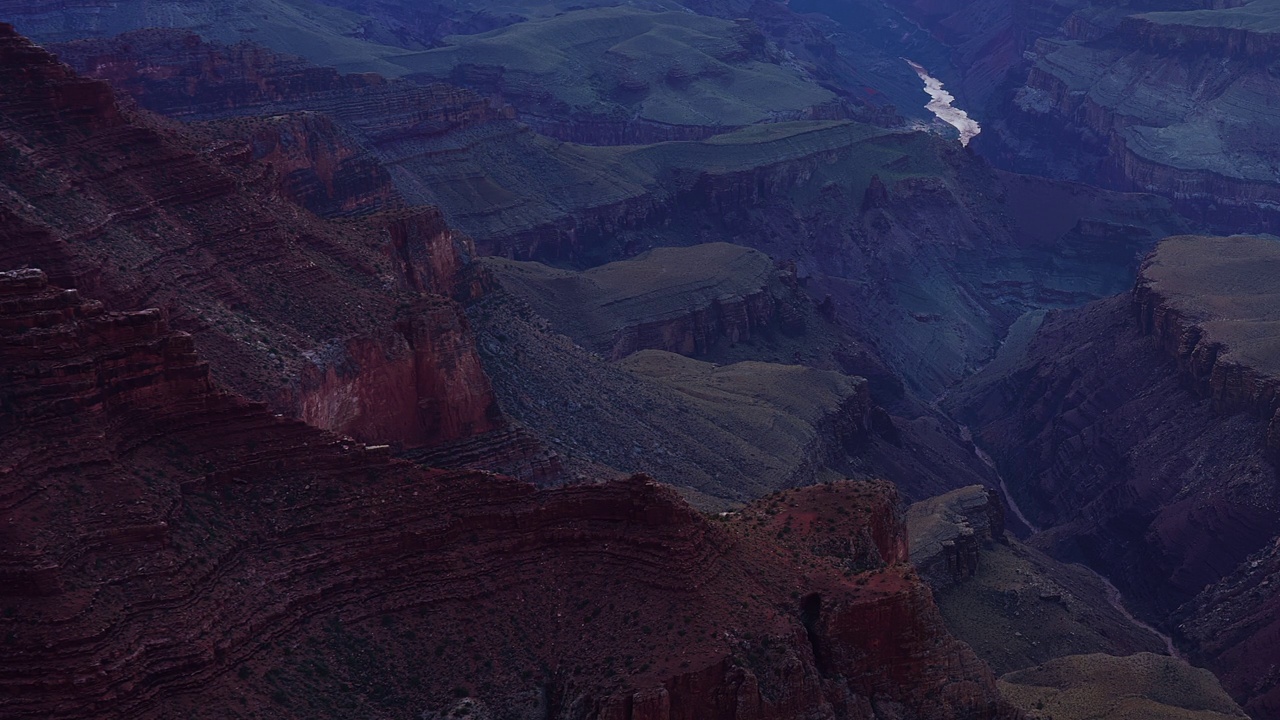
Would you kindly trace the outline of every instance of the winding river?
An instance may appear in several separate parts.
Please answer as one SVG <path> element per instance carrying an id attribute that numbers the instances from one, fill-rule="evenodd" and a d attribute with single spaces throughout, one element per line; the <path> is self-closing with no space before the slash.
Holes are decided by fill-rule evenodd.
<path id="1" fill-rule="evenodd" d="M 929 74 L 923 66 L 904 58 L 924 84 L 924 90 L 931 98 L 925 107 L 940 120 L 958 129 L 961 144 L 966 147 L 971 139 L 982 131 L 978 122 L 970 117 L 965 111 L 954 106 L 955 97 L 943 88 L 943 83 Z"/>

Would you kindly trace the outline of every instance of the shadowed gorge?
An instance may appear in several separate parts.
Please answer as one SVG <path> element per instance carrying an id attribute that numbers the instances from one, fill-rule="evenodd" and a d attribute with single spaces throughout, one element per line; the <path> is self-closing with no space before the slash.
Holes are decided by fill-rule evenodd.
<path id="1" fill-rule="evenodd" d="M 1271 712 L 1275 690 L 1264 669 L 1273 661 L 1255 644 L 1275 631 L 1256 614 L 1274 597 L 1264 593 L 1251 594 L 1252 610 L 1224 615 L 1213 606 L 1237 597 L 1216 584 L 1242 582 L 1241 573 L 1265 578 L 1267 563 L 1256 554 L 1270 552 L 1277 532 L 1274 432 L 1274 370 L 1266 338 L 1275 303 L 1274 274 L 1266 271 L 1277 251 L 1276 239 L 1251 237 L 1177 237 L 1164 240 L 1146 262 L 1133 294 L 1048 317 L 1008 377 L 975 380 L 970 394 L 955 397 L 964 417 L 972 418 L 1005 476 L 1016 479 L 1014 494 L 1036 524 L 1049 528 L 1034 541 L 1053 551 L 1084 560 L 1113 578 L 1145 615 L 1175 627 L 1177 637 L 1194 658 L 1223 673 L 1224 684 L 1249 711 Z M 1241 629 L 1225 633 L 1224 623 Z"/>

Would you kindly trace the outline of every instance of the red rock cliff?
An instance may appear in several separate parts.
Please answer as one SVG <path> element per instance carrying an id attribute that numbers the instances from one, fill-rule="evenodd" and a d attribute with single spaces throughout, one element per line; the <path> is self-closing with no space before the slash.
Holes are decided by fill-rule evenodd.
<path id="1" fill-rule="evenodd" d="M 430 209 L 400 209 L 367 222 L 324 222 L 280 197 L 280 171 L 256 162 L 245 143 L 217 140 L 146 113 L 118 106 L 106 83 L 81 78 L 4 25 L 0 31 L 0 120 L 6 152 L 0 160 L 0 178 L 9 198 L 0 209 L 0 260 L 8 267 L 39 264 L 55 281 L 123 306 L 155 305 L 194 339 L 219 381 L 251 398 L 267 401 L 279 412 L 308 417 L 328 429 L 372 442 L 430 445 L 493 429 L 501 424 L 464 320 L 451 305 L 428 299 L 431 293 L 451 294 L 467 248 Z M 435 363 L 445 357 L 459 369 L 438 377 Z M 443 332 L 427 341 L 414 326 Z"/>
<path id="2" fill-rule="evenodd" d="M 947 635 L 927 590 L 905 564 L 906 540 L 895 492 L 887 484 L 845 483 L 776 494 L 733 518 L 716 522 L 693 512 L 675 493 L 646 479 L 544 490 L 487 474 L 426 471 L 216 390 L 186 335 L 169 330 L 157 310 L 112 314 L 30 270 L 0 274 L 0 516 L 6 519 L 0 551 L 0 619 L 7 650 L 0 658 L 0 711 L 13 718 L 224 716 L 325 717 L 411 712 L 429 717 L 463 706 L 562 718 L 662 719 L 838 717 L 1010 718 L 989 674 L 965 647 Z"/>

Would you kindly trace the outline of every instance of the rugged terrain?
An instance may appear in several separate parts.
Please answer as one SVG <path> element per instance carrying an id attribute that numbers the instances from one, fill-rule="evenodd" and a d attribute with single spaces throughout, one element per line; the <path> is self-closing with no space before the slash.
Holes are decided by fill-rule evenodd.
<path id="1" fill-rule="evenodd" d="M 291 60 L 241 46 L 227 49 L 182 39 L 183 34 L 157 32 L 65 45 L 61 51 L 83 71 L 111 79 L 144 106 L 189 119 L 205 120 L 218 137 L 249 139 L 259 158 L 280 159 L 303 187 L 372 187 L 373 175 L 359 171 L 345 184 L 333 168 L 361 168 L 366 157 L 381 163 L 406 201 L 439 206 L 449 224 L 473 236 L 479 253 L 551 262 L 583 269 L 659 247 L 726 241 L 755 248 L 793 266 L 807 293 L 819 301 L 831 295 L 830 311 L 852 329 L 856 341 L 904 381 L 907 391 L 929 400 L 990 357 L 1009 324 L 1027 310 L 1076 304 L 1126 288 L 1139 258 L 1159 236 L 1186 230 L 1166 203 L 1149 196 L 1105 192 L 1082 186 L 991 171 L 952 143 L 930 135 L 845 120 L 792 121 L 755 125 L 703 139 L 628 146 L 603 146 L 553 141 L 466 91 L 312 72 Z M 346 145 L 326 170 L 315 170 L 302 149 Z M 320 118 L 251 120 L 247 116 L 318 112 L 334 123 L 331 131 Z M 281 159 L 280 128 L 293 129 L 297 151 Z M 325 193 L 313 193 L 316 208 L 329 201 Z M 592 124 L 574 125 L 587 134 Z"/>
<path id="2" fill-rule="evenodd" d="M 500 420 L 460 308 L 449 299 L 466 239 L 456 236 L 432 208 L 405 209 L 356 222 L 324 222 L 274 192 L 280 185 L 271 168 L 254 162 L 246 142 L 206 140 L 180 126 L 117 104 L 106 83 L 79 78 L 6 27 L 0 31 L 0 70 L 7 88 L 0 111 L 7 151 L 3 158 L 4 264 L 44 267 L 53 280 L 129 306 L 146 303 L 160 307 L 176 326 L 190 332 L 220 383 L 322 427 L 370 441 L 420 445 L 456 439 L 495 428 Z"/>
<path id="3" fill-rule="evenodd" d="M 1154 192 L 1174 198 L 1184 211 L 1213 226 L 1233 231 L 1255 231 L 1276 226 L 1274 207 L 1278 192 L 1276 154 L 1267 139 L 1274 130 L 1275 78 L 1268 64 L 1274 56 L 1277 9 L 1272 2 L 1258 1 L 1246 3 L 1141 5 L 1125 10 L 1098 5 L 1078 8 L 1057 31 L 1035 43 L 1026 73 L 984 138 L 987 153 L 1012 167 L 1080 179 L 1122 189 Z"/>
<path id="4" fill-rule="evenodd" d="M 1179 237 L 1164 240 L 1145 264 L 1134 293 L 1072 311 L 1051 314 L 1007 374 L 977 378 L 953 398 L 962 417 L 974 424 L 1028 518 L 1043 529 L 1034 542 L 1062 557 L 1081 559 L 1111 577 L 1142 613 L 1166 626 L 1194 662 L 1203 662 L 1222 677 L 1224 687 L 1250 712 L 1265 718 L 1275 713 L 1274 655 L 1262 646 L 1275 631 L 1266 611 L 1276 596 L 1268 591 L 1272 549 L 1278 529 L 1273 420 L 1276 400 L 1270 314 L 1275 313 L 1274 265 L 1280 253 L 1275 239 Z"/>
<path id="5" fill-rule="evenodd" d="M 1006 697 L 1032 719 L 1103 717 L 1107 718 L 1246 717 L 1210 672 L 1192 667 L 1169 647 L 1166 640 L 1127 614 L 1115 589 L 1086 567 L 1061 562 L 1023 543 L 1005 529 L 1001 499 L 991 490 L 973 485 L 912 504 L 907 513 L 910 558 L 933 588 L 947 625 L 1002 677 L 1001 687 Z"/>
<path id="6" fill-rule="evenodd" d="M 998 494 L 980 486 L 969 486 L 914 503 L 907 512 L 911 560 L 935 589 L 935 596 L 950 627 L 1000 674 L 1032 667 L 1063 656 L 1090 653 L 1124 656 L 1140 651 L 1167 652 L 1163 641 L 1115 607 L 1111 590 L 1087 568 L 1060 562 L 1018 540 L 1004 528 L 1004 512 Z"/>
<path id="7" fill-rule="evenodd" d="M 493 291 L 467 306 L 482 358 L 504 411 L 551 442 L 574 475 L 581 463 L 600 463 L 624 472 L 648 472 L 676 486 L 701 508 L 728 509 L 769 491 L 835 476 L 892 479 L 909 498 L 921 498 L 954 488 L 956 484 L 994 483 L 993 476 L 952 428 L 931 414 L 912 418 L 892 417 L 869 392 L 871 382 L 841 373 L 838 368 L 818 369 L 788 362 L 735 361 L 721 366 L 659 350 L 642 350 L 617 363 L 591 352 L 556 330 L 526 303 L 508 292 Z M 771 354 L 771 343 L 759 336 L 755 348 L 739 347 L 752 354 Z"/>
<path id="8" fill-rule="evenodd" d="M 7 650 L 0 665 L 6 715 L 13 717 L 328 717 L 488 706 L 493 717 L 712 718 L 779 717 L 1012 717 L 981 660 L 947 634 L 927 588 L 907 566 L 906 532 L 891 485 L 844 482 L 768 497 L 727 521 L 700 517 L 670 491 L 645 478 L 543 491 L 496 475 L 428 471 L 217 390 L 188 335 L 168 329 L 158 309 L 114 313 L 28 269 L 0 273 L 0 356 L 3 360 L 4 552 L 0 557 Z"/>
<path id="9" fill-rule="evenodd" d="M 1126 289 L 1156 239 L 1199 223 L 1267 224 L 1274 171 L 1266 145 L 1270 4 L 1172 13 L 1074 3 L 851 3 L 840 9 L 735 0 L 567 4 L 308 0 L 0 4 L 0 17 L 19 17 L 86 78 L 2 25 L 0 32 L 0 426 L 0 505 L 9 527 L 0 554 L 5 714 L 235 717 L 886 718 L 1078 717 L 1099 711 L 1137 717 L 1240 717 L 1222 687 L 1258 718 L 1277 714 L 1277 455 L 1280 407 L 1272 327 L 1280 243 L 1265 238 L 1170 238 L 1146 261 L 1132 294 L 1064 311 Z M 975 104 L 1016 108 L 977 149 L 1008 165 L 1112 188 L 1007 173 L 895 112 L 909 53 Z M 1127 612 L 1119 594 L 1223 685 L 1177 659 L 1133 653 L 1173 649 Z M 1051 138 L 1086 137 L 1086 154 L 1039 154 L 1025 140 L 1047 129 Z M 1028 546 L 1004 530 L 1033 530 Z"/>

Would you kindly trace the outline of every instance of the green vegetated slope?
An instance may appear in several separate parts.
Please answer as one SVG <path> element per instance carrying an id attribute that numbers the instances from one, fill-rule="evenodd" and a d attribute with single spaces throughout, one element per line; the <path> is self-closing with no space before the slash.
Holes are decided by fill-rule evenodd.
<path id="1" fill-rule="evenodd" d="M 514 236 L 545 225 L 557 224 L 590 211 L 629 204 L 630 208 L 614 214 L 617 220 L 626 221 L 626 213 L 659 205 L 690 189 L 700 177 L 744 172 L 777 166 L 826 153 L 838 153 L 848 158 L 847 168 L 855 174 L 840 176 L 858 198 L 875 172 L 894 172 L 884 166 L 900 161 L 905 153 L 891 137 L 900 133 L 850 121 L 801 121 L 752 126 L 702 141 L 680 141 L 641 146 L 590 146 L 552 141 L 513 124 L 493 123 L 444 137 L 417 139 L 378 150 L 409 200 L 440 206 L 452 224 L 481 240 Z M 903 172 L 928 171 L 918 163 Z"/>
<path id="2" fill-rule="evenodd" d="M 841 476 L 871 477 L 851 466 L 814 461 L 820 422 L 847 400 L 864 391 L 863 379 L 796 366 L 756 363 L 720 367 L 659 351 L 644 351 L 625 364 L 605 361 L 553 330 L 525 304 L 506 292 L 492 292 L 468 309 L 484 363 L 505 412 L 534 430 L 556 450 L 572 475 L 605 465 L 621 473 L 644 472 L 675 486 L 703 510 L 725 510 L 778 489 Z M 711 394 L 697 399 L 699 382 Z"/>
<path id="3" fill-rule="evenodd" d="M 989 537 L 982 519 L 987 514 L 991 495 L 980 487 L 967 487 L 912 504 L 907 512 L 911 557 L 934 588 L 934 596 L 951 632 L 968 644 L 1001 678 L 1002 693 L 1032 720 L 1204 720 L 1246 717 L 1210 672 L 1166 654 L 1165 640 L 1138 623 L 1117 604 L 1117 592 L 1084 566 L 1057 561 L 1002 531 L 997 539 Z M 975 574 L 954 576 L 947 567 L 944 540 L 958 540 L 963 528 L 975 530 L 977 561 Z"/>
<path id="4" fill-rule="evenodd" d="M 711 243 L 687 248 L 658 248 L 638 257 L 593 268 L 583 272 L 555 269 L 537 262 L 520 262 L 491 258 L 479 259 L 497 275 L 504 287 L 520 296 L 560 331 L 578 340 L 585 347 L 607 354 L 619 329 L 684 316 L 693 310 L 707 308 L 719 297 L 750 295 L 768 287 L 777 271 L 772 260 L 762 253 L 726 243 Z"/>
<path id="5" fill-rule="evenodd" d="M 1125 658 L 1101 654 L 1075 655 L 1049 661 L 1040 666 L 1004 675 L 1000 682 L 1001 691 L 1009 700 L 1026 711 L 1030 720 L 1090 720 L 1098 717 L 1113 720 L 1218 720 L 1247 717 L 1225 692 L 1210 671 L 1191 667 L 1179 658 L 1140 652 Z"/>
<path id="6" fill-rule="evenodd" d="M 1141 13 L 1138 17 L 1158 24 L 1216 28 L 1241 29 L 1257 33 L 1280 33 L 1280 3 L 1276 0 L 1254 0 L 1235 7 L 1221 7 L 1213 9 Z"/>
<path id="7" fill-rule="evenodd" d="M 1180 197 L 1212 202 L 1274 204 L 1277 171 L 1272 140 L 1277 122 L 1273 99 L 1280 90 L 1280 81 L 1271 65 L 1280 44 L 1280 1 L 1255 0 L 1234 7 L 1137 13 L 1127 4 L 1088 5 L 1076 14 L 1079 24 L 1105 36 L 1043 38 L 1035 47 L 1033 80 L 1017 92 L 1017 105 L 1034 121 L 1044 116 L 1057 117 L 1094 131 L 1115 150 L 1117 137 L 1134 159 L 1111 158 L 1109 162 L 1123 167 L 1132 184 Z M 1136 159 L 1183 172 L 1182 180 L 1131 167 Z M 1188 186 L 1185 173 L 1212 173 L 1201 180 L 1203 187 Z M 1224 179 L 1248 182 L 1248 190 L 1223 184 Z"/>
<path id="8" fill-rule="evenodd" d="M 320 65 L 337 67 L 341 72 L 376 72 L 389 76 L 398 76 L 404 73 L 403 67 L 384 61 L 385 57 L 407 52 L 405 48 L 390 46 L 360 38 L 365 18 L 349 11 L 308 0 L 253 0 L 249 2 L 232 2 L 228 0 L 172 0 L 168 2 L 154 2 L 150 0 L 119 0 L 108 5 L 71 2 L 55 10 L 39 12 L 38 8 L 0 5 L 0 19 L 12 21 L 19 31 L 41 42 L 62 42 L 89 37 L 107 37 L 132 30 L 155 27 L 191 29 L 208 40 L 230 44 L 251 41 L 277 51 L 300 56 Z"/>
<path id="9" fill-rule="evenodd" d="M 887 402 L 901 393 L 901 382 L 845 328 L 828 317 L 823 317 L 813 300 L 796 287 L 793 275 L 762 252 L 728 243 L 714 242 L 684 247 L 659 247 L 634 257 L 581 271 L 553 268 L 541 263 L 489 257 L 476 260 L 505 290 L 526 303 L 555 330 L 604 358 L 618 358 L 644 348 L 668 350 L 723 364 L 752 360 L 786 364 L 799 363 L 868 377 L 879 400 Z"/>
<path id="10" fill-rule="evenodd" d="M 823 465 L 819 448 L 819 432 L 839 415 L 842 403 L 858 403 L 857 397 L 865 393 L 865 380 L 830 371 L 823 371 L 803 366 L 747 361 L 722 366 L 667 352 L 645 349 L 619 362 L 621 368 L 676 392 L 684 405 L 709 418 L 715 418 L 718 432 L 712 441 L 715 448 L 729 448 L 762 478 L 791 476 L 804 483 L 838 479 L 844 474 L 838 463 Z M 684 431 L 677 422 L 670 428 L 675 434 Z"/>
<path id="11" fill-rule="evenodd" d="M 500 75 L 503 92 L 518 96 L 546 96 L 547 108 L 607 115 L 673 125 L 739 126 L 800 112 L 835 99 L 834 95 L 791 67 L 764 61 L 762 36 L 752 36 L 734 22 L 682 12 L 655 13 L 623 6 L 580 10 L 512 25 L 485 34 L 447 38 L 451 46 L 394 58 L 407 72 L 463 81 L 482 75 Z M 751 47 L 752 37 L 760 37 L 760 48 Z"/>
<path id="12" fill-rule="evenodd" d="M 1137 650 L 1163 652 L 1164 644 L 1157 636 L 1133 623 L 1111 605 L 1105 585 L 1087 569 L 1055 560 L 1013 539 L 1008 545 L 996 544 L 982 552 L 976 576 L 938 589 L 935 596 L 952 632 L 970 644 L 997 673 L 1021 669 L 1065 655 L 1091 653 L 1127 654 Z"/>

